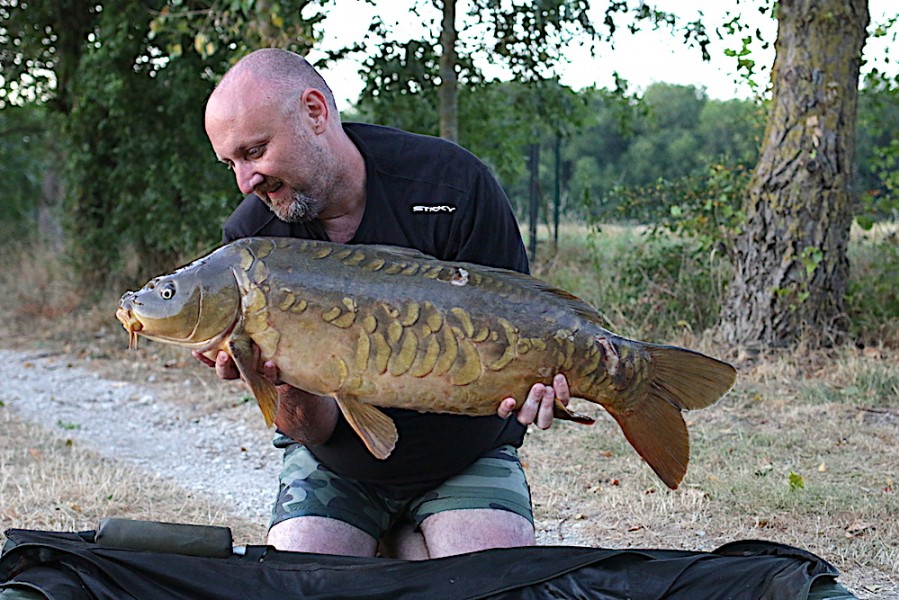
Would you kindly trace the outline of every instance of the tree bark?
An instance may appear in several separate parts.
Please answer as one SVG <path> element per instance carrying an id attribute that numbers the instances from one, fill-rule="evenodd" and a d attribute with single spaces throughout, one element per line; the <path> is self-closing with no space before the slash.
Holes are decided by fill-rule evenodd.
<path id="1" fill-rule="evenodd" d="M 745 348 L 788 347 L 804 344 L 814 347 L 838 342 L 848 327 L 843 305 L 849 274 L 847 247 L 853 214 L 849 187 L 853 158 L 860 62 L 869 20 L 867 0 L 780 0 L 778 6 L 778 30 L 775 61 L 772 72 L 773 95 L 759 160 L 746 193 L 744 209 L 747 221 L 735 247 L 735 276 L 725 301 L 720 330 L 725 340 Z"/>
<path id="2" fill-rule="evenodd" d="M 443 0 L 442 7 L 443 14 L 440 41 L 442 51 L 439 61 L 440 82 L 439 87 L 440 113 L 440 136 L 454 142 L 458 141 L 458 112 L 457 103 L 458 99 L 456 67 L 458 60 L 456 51 L 457 33 L 455 24 L 456 0 Z"/>

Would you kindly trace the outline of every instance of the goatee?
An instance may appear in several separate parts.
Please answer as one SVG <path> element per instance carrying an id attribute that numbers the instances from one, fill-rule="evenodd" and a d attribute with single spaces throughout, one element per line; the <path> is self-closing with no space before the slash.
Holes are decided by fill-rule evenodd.
<path id="1" fill-rule="evenodd" d="M 321 201 L 317 198 L 298 192 L 294 192 L 290 201 L 285 207 L 270 205 L 273 211 L 280 220 L 290 223 L 305 223 L 314 220 L 321 213 L 322 207 Z"/>

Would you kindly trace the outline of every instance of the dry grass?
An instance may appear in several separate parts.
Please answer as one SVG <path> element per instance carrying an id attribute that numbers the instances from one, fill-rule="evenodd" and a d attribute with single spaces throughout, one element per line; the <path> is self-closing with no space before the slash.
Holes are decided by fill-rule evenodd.
<path id="1" fill-rule="evenodd" d="M 892 342 L 793 356 L 734 357 L 740 373 L 736 389 L 715 407 L 686 414 L 691 433 L 693 459 L 684 484 L 676 492 L 665 489 L 625 441 L 616 424 L 594 407 L 580 403 L 576 408 L 600 417 L 593 428 L 558 422 L 550 432 L 532 431 L 523 451 L 533 492 L 541 543 L 629 547 L 709 549 L 736 539 L 760 538 L 807 548 L 835 564 L 843 573 L 842 581 L 862 598 L 899 597 L 899 460 L 899 351 Z M 246 522 L 205 499 L 190 495 L 176 485 L 145 475 L 68 443 L 64 437 L 15 420 L 0 407 L 0 515 L 3 527 L 76 530 L 95 528 L 98 518 L 113 516 L 230 525 L 238 539 L 259 541 L 264 524 Z M 185 402 L 175 391 L 183 377 L 199 378 L 186 352 L 153 345 L 136 354 L 125 354 L 126 337 L 112 317 L 116 294 L 110 294 L 94 310 L 67 312 L 67 294 L 32 294 L 28 301 L 46 308 L 4 304 L 0 318 L 4 343 L 56 349 L 94 359 L 91 363 L 122 378 L 171 385 L 174 402 Z M 545 258 L 535 265 L 535 273 L 588 299 L 602 296 L 601 281 L 583 266 L 584 229 L 566 228 L 558 253 L 542 245 Z M 669 341 L 725 358 L 730 352 L 685 325 Z M 28 276 L 56 290 L 55 278 L 34 273 L 18 278 L 11 268 L 0 281 L 0 290 L 8 299 Z M 213 410 L 223 391 L 209 375 L 203 399 L 192 398 L 191 411 Z M 627 247 L 630 231 L 607 231 L 608 237 Z M 53 257 L 37 255 L 26 269 L 36 272 Z M 884 340 L 898 340 L 895 324 L 888 325 Z M 611 307 L 611 321 L 626 317 L 620 308 Z"/>
<path id="2" fill-rule="evenodd" d="M 66 438 L 34 424 L 21 421 L 0 406 L 0 532 L 10 528 L 19 528 L 58 531 L 76 531 L 96 529 L 101 518 L 110 517 L 230 526 L 237 543 L 255 543 L 264 538 L 264 525 L 240 519 L 229 513 L 227 506 L 197 496 L 171 481 L 156 477 L 122 463 L 97 455 Z"/>

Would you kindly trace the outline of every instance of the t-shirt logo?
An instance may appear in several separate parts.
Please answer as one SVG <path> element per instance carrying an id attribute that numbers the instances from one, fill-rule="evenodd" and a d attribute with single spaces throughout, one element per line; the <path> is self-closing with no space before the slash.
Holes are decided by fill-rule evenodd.
<path id="1" fill-rule="evenodd" d="M 456 206 L 444 205 L 415 205 L 411 208 L 413 213 L 452 213 L 456 210 Z"/>

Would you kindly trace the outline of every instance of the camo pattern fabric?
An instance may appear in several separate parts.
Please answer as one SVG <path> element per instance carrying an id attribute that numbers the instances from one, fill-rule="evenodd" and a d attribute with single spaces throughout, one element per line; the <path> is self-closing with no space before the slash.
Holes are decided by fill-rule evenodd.
<path id="1" fill-rule="evenodd" d="M 333 518 L 357 527 L 377 539 L 381 539 L 394 523 L 401 521 L 413 522 L 416 528 L 430 515 L 449 510 L 470 509 L 497 509 L 515 513 L 533 522 L 530 492 L 516 449 L 509 445 L 499 447 L 482 457 L 461 473 L 449 479 L 438 487 L 421 495 L 396 498 L 388 497 L 378 491 L 378 486 L 339 476 L 316 460 L 306 448 L 299 444 L 292 444 L 286 449 L 280 479 L 279 493 L 272 510 L 271 526 L 288 519 L 303 516 L 317 516 Z"/>

